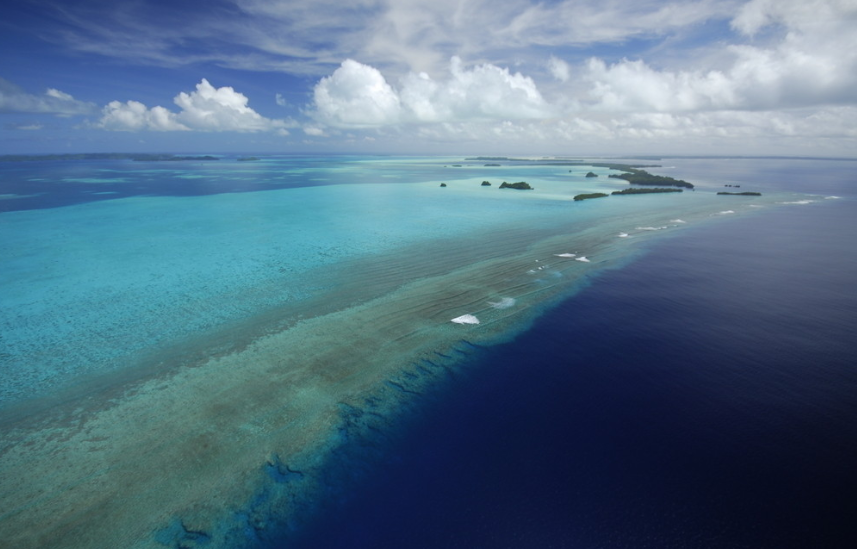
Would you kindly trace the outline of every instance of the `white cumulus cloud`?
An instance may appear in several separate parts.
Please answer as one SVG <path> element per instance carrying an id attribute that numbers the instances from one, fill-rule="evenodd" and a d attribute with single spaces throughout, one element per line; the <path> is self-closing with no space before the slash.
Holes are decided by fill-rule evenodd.
<path id="1" fill-rule="evenodd" d="M 249 99 L 229 86 L 214 88 L 205 78 L 196 87 L 196 91 L 189 93 L 181 92 L 174 98 L 174 102 L 181 110 L 176 113 L 160 106 L 149 108 L 137 101 L 128 101 L 124 103 L 115 100 L 102 108 L 102 116 L 95 126 L 110 130 L 136 131 L 141 130 L 164 131 L 227 131 L 248 132 L 277 130 L 282 132 L 293 124 L 284 121 L 265 118 L 249 107 Z"/>
<path id="2" fill-rule="evenodd" d="M 467 70 L 459 57 L 452 57 L 449 68 L 449 78 L 441 81 L 435 80 L 425 73 L 408 73 L 401 81 L 399 89 L 394 89 L 376 68 L 348 59 L 330 76 L 324 78 L 315 86 L 313 115 L 322 123 L 337 127 L 366 127 L 390 125 L 404 122 L 416 123 L 455 122 L 465 120 L 543 118 L 551 115 L 552 109 L 542 96 L 532 78 L 489 64 L 482 64 Z"/>
<path id="3" fill-rule="evenodd" d="M 332 126 L 351 127 L 366 127 L 393 124 L 400 120 L 401 112 L 401 103 L 399 97 L 380 72 L 373 67 L 348 59 L 331 75 L 322 79 L 315 87 L 314 92 L 315 109 L 319 120 Z"/>

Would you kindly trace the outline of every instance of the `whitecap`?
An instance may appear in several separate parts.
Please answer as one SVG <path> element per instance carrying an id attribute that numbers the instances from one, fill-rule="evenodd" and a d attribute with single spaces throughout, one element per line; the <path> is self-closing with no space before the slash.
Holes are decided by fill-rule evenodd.
<path id="1" fill-rule="evenodd" d="M 782 202 L 779 204 L 796 205 L 803 205 L 810 204 L 814 202 L 814 200 L 799 200 L 797 201 L 792 201 Z"/>
<path id="2" fill-rule="evenodd" d="M 636 230 L 647 231 L 656 231 L 665 229 L 669 228 L 666 226 L 663 226 L 659 227 L 636 227 Z"/>
<path id="3" fill-rule="evenodd" d="M 732 214 L 736 213 L 732 210 L 725 210 L 727 211 L 722 211 L 718 213 L 720 215 L 725 215 Z"/>
<path id="4" fill-rule="evenodd" d="M 587 257 L 583 256 L 576 258 L 577 261 L 586 262 L 590 262 L 590 261 Z"/>
<path id="5" fill-rule="evenodd" d="M 836 196 L 830 195 L 832 196 L 828 196 L 824 198 L 828 200 L 835 199 L 839 199 L 842 197 Z"/>
<path id="6" fill-rule="evenodd" d="M 670 220 L 671 223 L 675 223 L 682 224 L 687 223 L 683 220 L 679 219 L 673 219 L 675 220 Z"/>
<path id="7" fill-rule="evenodd" d="M 470 314 L 466 314 L 452 319 L 451 318 L 451 322 L 461 324 L 479 324 L 480 322 L 476 316 Z"/>
<path id="8" fill-rule="evenodd" d="M 623 232 L 618 235 L 618 237 L 622 238 L 626 238 L 629 237 L 629 234 Z"/>
<path id="9" fill-rule="evenodd" d="M 516 304 L 516 299 L 509 297 L 505 297 L 500 299 L 500 301 L 496 302 L 488 302 L 493 308 L 498 309 L 506 309 L 511 307 Z"/>
<path id="10" fill-rule="evenodd" d="M 559 254 L 552 254 L 557 257 L 568 258 L 572 258 L 576 256 L 576 254 L 572 253 L 563 253 Z"/>

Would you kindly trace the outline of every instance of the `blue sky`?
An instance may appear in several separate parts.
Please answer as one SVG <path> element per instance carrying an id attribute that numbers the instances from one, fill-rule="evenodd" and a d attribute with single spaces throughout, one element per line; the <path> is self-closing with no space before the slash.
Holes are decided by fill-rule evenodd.
<path id="1" fill-rule="evenodd" d="M 743 154 L 857 156 L 857 3 L 853 0 L 550 0 L 209 0 L 205 1 L 19 0 L 0 9 L 0 154 L 121 151 L 210 152 L 363 152 L 421 154 Z"/>

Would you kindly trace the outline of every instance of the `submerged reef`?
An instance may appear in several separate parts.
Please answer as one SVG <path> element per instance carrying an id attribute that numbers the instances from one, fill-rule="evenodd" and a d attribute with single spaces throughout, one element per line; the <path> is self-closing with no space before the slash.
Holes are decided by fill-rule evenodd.
<path id="1" fill-rule="evenodd" d="M 180 156 L 169 154 L 127 153 L 91 153 L 71 154 L 24 155 L 0 155 L 0 162 L 50 161 L 87 160 L 121 160 L 144 161 L 216 161 L 221 159 L 212 155 L 196 156 Z"/>
<path id="2" fill-rule="evenodd" d="M 524 182 L 508 183 L 504 181 L 500 186 L 499 189 L 509 188 L 521 190 L 532 190 L 533 188 L 528 183 Z"/>

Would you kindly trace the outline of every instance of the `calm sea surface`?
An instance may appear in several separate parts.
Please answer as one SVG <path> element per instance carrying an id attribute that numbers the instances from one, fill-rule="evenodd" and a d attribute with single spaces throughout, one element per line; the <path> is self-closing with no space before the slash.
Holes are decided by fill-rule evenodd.
<path id="1" fill-rule="evenodd" d="M 621 189 L 625 183 L 564 166 L 502 165 L 456 158 L 266 157 L 259 161 L 171 162 L 87 161 L 0 164 L 0 504 L 0 535 L 22 547 L 106 547 L 148 542 L 152 547 L 369 548 L 852 548 L 857 544 L 857 221 L 857 161 L 773 159 L 662 159 L 649 171 L 694 182 L 697 192 L 571 202 L 576 193 Z M 764 199 L 712 196 L 726 184 L 764 193 Z M 537 191 L 499 191 L 503 181 L 532 181 Z M 453 325 L 448 319 L 467 313 L 479 316 L 481 325 Z M 302 377 L 290 377 L 309 357 L 319 365 Z"/>

